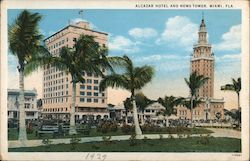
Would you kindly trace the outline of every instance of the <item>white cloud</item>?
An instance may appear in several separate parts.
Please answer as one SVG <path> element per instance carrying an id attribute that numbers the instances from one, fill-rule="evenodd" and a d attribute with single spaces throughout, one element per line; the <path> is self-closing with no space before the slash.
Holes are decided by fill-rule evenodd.
<path id="1" fill-rule="evenodd" d="M 130 33 L 128 34 L 136 39 L 140 39 L 145 38 L 143 39 L 151 38 L 157 36 L 157 34 L 158 34 L 156 30 L 152 28 L 134 28 L 130 29 L 128 33 Z"/>
<path id="2" fill-rule="evenodd" d="M 214 47 L 215 50 L 222 50 L 226 51 L 231 50 L 236 50 L 241 48 L 241 26 L 240 24 L 238 25 L 232 26 L 229 31 L 223 34 L 221 38 L 222 40 L 222 42 L 218 44 L 215 44 Z"/>
<path id="3" fill-rule="evenodd" d="M 165 29 L 161 36 L 156 42 L 158 44 L 168 44 L 168 45 L 176 47 L 179 46 L 183 47 L 185 49 L 189 48 L 191 49 L 193 44 L 197 41 L 198 37 L 197 32 L 198 34 L 198 25 L 192 22 L 191 21 L 189 18 L 182 16 L 176 16 L 168 19 L 165 24 Z"/>
<path id="4" fill-rule="evenodd" d="M 136 60 L 134 61 L 141 62 L 145 62 L 143 63 L 150 62 L 160 61 L 164 61 L 171 60 L 169 61 L 184 59 L 188 58 L 190 57 L 185 57 L 177 55 L 171 54 L 153 54 L 155 55 L 146 56 L 134 59 Z"/>
<path id="5" fill-rule="evenodd" d="M 98 29 L 97 26 L 90 22 L 84 19 L 80 18 L 74 18 L 76 19 L 72 19 L 71 18 L 70 23 L 75 24 L 82 21 L 85 22 L 89 22 L 90 28 L 93 29 Z"/>
<path id="6" fill-rule="evenodd" d="M 224 54 L 226 55 L 219 56 L 215 56 L 215 58 L 217 62 L 226 61 L 240 61 L 241 57 L 241 54 Z"/>
<path id="7" fill-rule="evenodd" d="M 137 45 L 141 43 L 136 41 L 135 42 L 123 36 L 114 36 L 116 37 L 111 37 L 108 45 L 110 50 L 113 50 L 125 52 L 125 54 L 134 53 L 139 51 L 139 49 Z"/>
<path id="8" fill-rule="evenodd" d="M 155 54 L 147 56 L 139 57 L 138 57 L 134 59 L 135 63 L 141 64 L 145 64 L 153 66 L 157 72 L 165 72 L 178 71 L 189 68 L 189 56 L 182 56 L 174 54 Z"/>

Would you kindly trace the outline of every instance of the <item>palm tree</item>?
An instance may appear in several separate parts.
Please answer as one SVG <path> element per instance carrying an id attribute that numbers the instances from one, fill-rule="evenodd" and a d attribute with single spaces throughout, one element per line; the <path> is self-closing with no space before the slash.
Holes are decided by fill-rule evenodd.
<path id="1" fill-rule="evenodd" d="M 159 98 L 158 101 L 161 105 L 165 107 L 166 108 L 158 112 L 158 115 L 163 115 L 165 119 L 166 125 L 168 128 L 168 117 L 172 115 L 173 114 L 177 114 L 176 108 L 175 107 L 181 104 L 184 98 L 179 98 L 172 96 L 168 97 L 168 96 L 163 97 L 165 98 Z"/>
<path id="2" fill-rule="evenodd" d="M 137 111 L 135 99 L 135 92 L 138 90 L 142 89 L 147 83 L 151 81 L 154 73 L 154 71 L 152 67 L 147 65 L 140 67 L 134 67 L 134 65 L 130 58 L 126 56 L 123 56 L 125 70 L 124 73 L 120 74 L 113 73 L 104 77 L 100 84 L 100 89 L 103 90 L 110 86 L 111 87 L 117 87 L 125 89 L 131 92 L 131 98 L 133 106 L 133 115 L 135 127 L 135 134 L 137 135 L 141 135 L 142 133 L 139 124 Z"/>
<path id="3" fill-rule="evenodd" d="M 39 56 L 37 55 L 42 55 L 45 53 L 47 53 L 46 50 L 41 44 L 43 37 L 40 33 L 39 31 L 39 27 L 38 25 L 42 18 L 42 16 L 38 13 L 32 13 L 27 10 L 23 10 L 18 16 L 13 24 L 10 25 L 8 31 L 9 44 L 9 48 L 12 54 L 16 56 L 18 59 L 18 64 L 19 64 L 17 68 L 19 73 L 19 87 L 20 91 L 19 100 L 20 98 L 19 105 L 19 139 L 23 144 L 27 139 L 25 119 L 24 96 L 24 71 L 26 66 L 29 65 L 33 58 Z"/>
<path id="4" fill-rule="evenodd" d="M 192 108 L 191 107 L 191 100 L 189 99 L 183 99 L 183 100 L 181 104 L 185 106 L 186 108 L 190 110 L 191 116 L 192 114 L 192 110 L 190 109 L 194 109 L 200 104 L 203 102 L 201 98 L 196 97 L 195 96 L 193 100 L 193 104 Z"/>
<path id="5" fill-rule="evenodd" d="M 191 97 L 190 100 L 191 117 L 191 127 L 193 127 L 193 101 L 194 99 L 197 95 L 198 89 L 205 83 L 206 83 L 209 78 L 202 75 L 198 75 L 198 73 L 196 71 L 191 73 L 189 78 L 184 78 L 184 79 L 186 83 L 189 88 Z"/>
<path id="6" fill-rule="evenodd" d="M 135 97 L 136 104 L 138 108 L 142 113 L 141 122 L 142 126 L 144 123 L 144 109 L 145 111 L 146 107 L 155 102 L 155 101 L 149 99 L 141 92 L 140 92 L 136 94 Z"/>
<path id="7" fill-rule="evenodd" d="M 132 101 L 131 103 L 131 98 L 127 98 L 125 99 L 127 100 L 123 101 L 125 110 L 125 124 L 128 124 L 128 116 L 127 116 L 129 111 L 133 108 Z"/>
<path id="8" fill-rule="evenodd" d="M 232 80 L 233 84 L 226 84 L 226 85 L 221 87 L 221 90 L 230 91 L 232 91 L 236 92 L 237 96 L 238 104 L 238 115 L 240 115 L 240 99 L 241 83 L 241 78 L 239 78 L 236 80 L 232 78 Z M 238 125 L 240 125 L 240 119 L 238 119 Z M 240 118 L 240 116 L 237 117 Z"/>

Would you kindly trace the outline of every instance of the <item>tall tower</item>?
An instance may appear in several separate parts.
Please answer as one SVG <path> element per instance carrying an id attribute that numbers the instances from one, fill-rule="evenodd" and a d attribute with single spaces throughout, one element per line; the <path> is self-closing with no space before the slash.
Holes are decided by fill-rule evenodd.
<path id="1" fill-rule="evenodd" d="M 214 94 L 214 62 L 215 64 L 214 55 L 211 49 L 211 44 L 208 43 L 206 27 L 204 19 L 204 17 L 202 17 L 202 19 L 199 30 L 198 35 L 198 43 L 194 45 L 193 50 L 193 52 L 191 60 L 191 72 L 195 72 L 195 71 L 200 75 L 202 75 L 206 77 L 209 77 L 209 80 L 201 87 L 197 93 L 198 96 L 201 97 L 208 97 L 213 98 Z"/>

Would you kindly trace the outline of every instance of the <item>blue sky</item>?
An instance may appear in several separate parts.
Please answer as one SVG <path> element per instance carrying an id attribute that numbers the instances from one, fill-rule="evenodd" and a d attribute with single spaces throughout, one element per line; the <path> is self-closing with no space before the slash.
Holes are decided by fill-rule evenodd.
<path id="1" fill-rule="evenodd" d="M 140 66 L 146 64 L 151 65 L 155 68 L 156 72 L 155 76 L 152 82 L 143 89 L 144 93 L 149 97 L 154 99 L 160 96 L 169 95 L 184 96 L 188 95 L 188 90 L 184 81 L 184 77 L 188 77 L 189 73 L 189 57 L 192 52 L 192 46 L 197 40 L 197 33 L 202 17 L 202 12 L 204 12 L 205 21 L 209 37 L 209 41 L 212 45 L 216 60 L 215 77 L 215 95 L 220 98 L 227 97 L 232 98 L 227 93 L 219 91 L 220 86 L 231 81 L 231 78 L 240 76 L 240 56 L 241 52 L 240 48 L 241 42 L 241 11 L 236 9 L 228 10 L 136 10 L 94 10 L 84 10 L 82 17 L 78 14 L 79 10 L 30 10 L 33 12 L 38 12 L 43 15 L 43 19 L 40 24 L 41 33 L 44 34 L 45 38 L 66 26 L 69 22 L 74 23 L 83 19 L 89 22 L 94 30 L 103 31 L 109 34 L 109 43 L 110 55 L 127 55 L 132 58 L 136 65 Z M 13 56 L 9 56 L 9 82 L 16 82 L 16 65 Z M 21 10 L 8 10 L 8 24 L 11 24 Z M 31 75 L 30 79 L 33 79 Z"/>

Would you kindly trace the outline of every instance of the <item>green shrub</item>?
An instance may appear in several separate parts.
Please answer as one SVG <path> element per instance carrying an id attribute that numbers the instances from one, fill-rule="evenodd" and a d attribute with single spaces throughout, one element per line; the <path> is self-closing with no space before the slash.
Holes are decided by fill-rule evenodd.
<path id="1" fill-rule="evenodd" d="M 49 138 L 44 138 L 42 141 L 42 143 L 48 147 L 50 149 L 51 146 L 49 146 L 53 143 L 52 142 Z"/>
<path id="2" fill-rule="evenodd" d="M 27 135 L 28 134 L 32 134 L 33 133 L 33 129 L 31 128 L 26 128 Z"/>
<path id="3" fill-rule="evenodd" d="M 31 123 L 28 123 L 28 128 L 27 126 L 26 131 L 28 134 L 32 134 L 33 132 L 33 128 Z"/>
<path id="4" fill-rule="evenodd" d="M 159 127 L 160 126 L 149 124 L 143 124 L 145 125 L 141 126 L 142 131 L 145 132 L 160 132 L 164 129 Z"/>
<path id="5" fill-rule="evenodd" d="M 179 139 L 183 137 L 182 134 L 177 134 L 177 135 Z"/>
<path id="6" fill-rule="evenodd" d="M 132 126 L 124 124 L 121 128 L 121 131 L 126 134 L 130 134 L 134 132 L 134 126 Z"/>
<path id="7" fill-rule="evenodd" d="M 116 132 L 118 129 L 118 127 L 116 123 L 112 122 L 103 122 L 102 124 L 97 127 L 97 132 L 101 132 L 101 133 L 105 134 L 109 132 Z"/>
<path id="8" fill-rule="evenodd" d="M 204 136 L 200 135 L 200 139 L 196 142 L 203 145 L 206 145 L 210 143 L 210 138 L 211 138 L 210 134 Z"/>
<path id="9" fill-rule="evenodd" d="M 136 134 L 132 134 L 130 138 L 129 139 L 129 144 L 130 146 L 134 146 L 137 145 L 136 136 Z"/>
<path id="10" fill-rule="evenodd" d="M 112 125 L 111 123 L 109 127 L 111 132 L 116 132 L 118 129 L 118 127 L 116 123 L 112 123 Z"/>
<path id="11" fill-rule="evenodd" d="M 173 139 L 174 137 L 171 133 L 170 135 L 169 133 L 168 138 Z"/>
<path id="12" fill-rule="evenodd" d="M 73 135 L 70 140 L 70 143 L 72 147 L 71 148 L 73 151 L 75 149 L 77 144 L 81 141 L 81 139 L 76 137 L 77 136 Z"/>
<path id="13" fill-rule="evenodd" d="M 111 136 L 103 136 L 102 139 L 105 144 L 109 144 L 112 143 L 111 138 Z"/>

